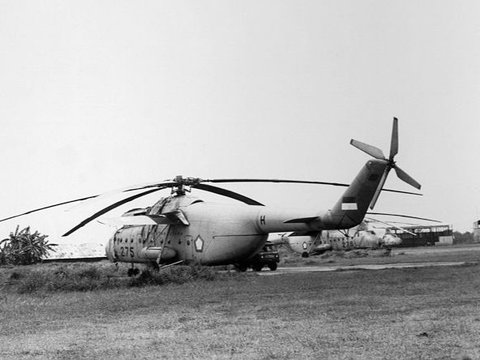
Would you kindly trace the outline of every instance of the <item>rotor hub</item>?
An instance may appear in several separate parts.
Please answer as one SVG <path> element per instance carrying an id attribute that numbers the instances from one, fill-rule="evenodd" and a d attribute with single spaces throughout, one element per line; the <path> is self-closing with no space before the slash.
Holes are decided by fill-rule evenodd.
<path id="1" fill-rule="evenodd" d="M 173 180 L 174 182 L 180 186 L 184 185 L 189 186 L 193 186 L 197 185 L 202 182 L 202 179 L 193 177 L 187 177 L 185 178 L 181 175 L 177 175 Z"/>

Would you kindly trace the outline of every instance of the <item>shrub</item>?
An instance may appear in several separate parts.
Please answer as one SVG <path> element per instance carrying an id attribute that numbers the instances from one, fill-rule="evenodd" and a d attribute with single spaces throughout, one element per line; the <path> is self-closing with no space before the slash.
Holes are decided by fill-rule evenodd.
<path id="1" fill-rule="evenodd" d="M 8 264 L 19 265 L 27 265 L 39 262 L 47 255 L 49 251 L 54 251 L 55 244 L 49 244 L 47 240 L 46 241 L 47 235 L 42 235 L 37 231 L 30 233 L 30 227 L 27 227 L 19 231 L 19 225 L 14 232 L 10 233 L 10 237 L 0 241 L 0 265 Z"/>

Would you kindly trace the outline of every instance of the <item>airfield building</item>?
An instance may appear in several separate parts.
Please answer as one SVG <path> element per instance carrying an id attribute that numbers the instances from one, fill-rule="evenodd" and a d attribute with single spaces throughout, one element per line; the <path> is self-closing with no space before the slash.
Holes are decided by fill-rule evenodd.
<path id="1" fill-rule="evenodd" d="M 445 245 L 452 245 L 454 242 L 453 229 L 451 225 L 445 225 L 423 226 L 408 226 L 401 229 L 391 227 L 386 229 L 401 238 L 403 242 L 398 246 L 405 247 L 422 246 Z M 408 232 L 404 231 L 403 229 L 407 230 Z"/>

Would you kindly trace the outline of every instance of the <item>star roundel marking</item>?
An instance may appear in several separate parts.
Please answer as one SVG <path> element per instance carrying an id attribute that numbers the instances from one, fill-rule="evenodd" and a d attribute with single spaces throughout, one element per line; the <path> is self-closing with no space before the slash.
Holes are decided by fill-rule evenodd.
<path id="1" fill-rule="evenodd" d="M 194 242 L 195 248 L 197 252 L 201 252 L 203 251 L 204 241 L 199 234 Z"/>
<path id="2" fill-rule="evenodd" d="M 307 247 L 307 243 L 305 242 L 304 241 L 302 245 L 303 249 L 305 249 L 306 251 Z"/>

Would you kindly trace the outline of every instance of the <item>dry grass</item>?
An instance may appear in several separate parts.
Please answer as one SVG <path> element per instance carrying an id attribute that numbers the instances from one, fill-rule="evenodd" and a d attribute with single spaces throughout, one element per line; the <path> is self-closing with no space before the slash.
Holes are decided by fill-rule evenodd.
<path id="1" fill-rule="evenodd" d="M 80 263 L 40 265 L 32 267 L 12 267 L 0 274 L 0 283 L 3 292 L 29 293 L 48 292 L 83 291 L 87 291 L 158 285 L 163 285 L 172 283 L 181 284 L 189 281 L 204 280 L 213 280 L 230 275 L 235 273 L 221 274 L 211 267 L 191 266 L 173 266 L 158 271 L 146 269 L 134 278 L 125 276 L 127 265 L 118 266 L 105 262 L 97 264 L 84 264 Z"/>
<path id="2" fill-rule="evenodd" d="M 289 274 L 280 276 L 257 276 L 253 272 L 241 277 L 227 276 L 208 281 L 200 280 L 161 286 L 132 287 L 79 292 L 37 292 L 33 294 L 0 293 L 0 359 L 89 359 L 93 358 L 238 359 L 480 359 L 480 265 L 373 271 Z"/>
<path id="3" fill-rule="evenodd" d="M 457 261 L 470 262 L 478 262 L 480 255 L 480 244 L 471 244 L 469 245 L 460 245 L 452 247 L 433 247 L 411 248 L 397 248 L 393 249 L 389 257 L 384 249 L 374 250 L 361 250 L 341 251 L 327 252 L 321 255 L 310 257 L 303 260 L 300 255 L 281 248 L 281 265 L 293 266 L 316 265 L 350 265 L 369 264 L 402 263 L 429 262 L 433 261 L 442 262 L 453 262 Z"/>

